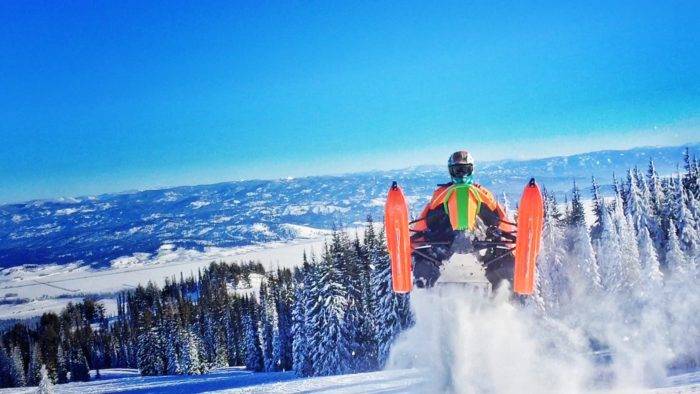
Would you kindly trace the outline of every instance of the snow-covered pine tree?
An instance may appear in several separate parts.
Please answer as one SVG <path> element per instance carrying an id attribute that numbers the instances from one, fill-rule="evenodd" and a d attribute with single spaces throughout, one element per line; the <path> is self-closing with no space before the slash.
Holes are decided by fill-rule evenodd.
<path id="1" fill-rule="evenodd" d="M 581 197 L 579 189 L 574 179 L 573 185 L 571 201 L 570 210 L 567 216 L 567 220 L 569 225 L 576 223 L 585 223 L 585 211 Z"/>
<path id="2" fill-rule="evenodd" d="M 661 208 L 660 218 L 659 218 L 664 234 L 664 239 L 668 239 L 671 228 L 670 223 L 671 221 L 676 222 L 678 213 L 678 201 L 680 201 L 677 195 L 676 177 L 672 177 L 666 178 L 661 181 L 664 198 Z M 676 231 L 676 227 L 673 227 L 673 231 Z"/>
<path id="3" fill-rule="evenodd" d="M 274 291 L 269 287 L 274 286 L 274 278 L 268 278 L 267 284 L 263 283 L 260 288 L 260 319 L 258 322 L 258 332 L 262 353 L 264 370 L 268 372 L 276 371 L 278 369 L 280 357 L 280 350 L 277 310 L 275 306 Z"/>
<path id="4" fill-rule="evenodd" d="M 8 355 L 1 341 L 0 342 L 0 388 L 4 388 L 11 387 L 12 381 L 11 382 L 10 368 L 12 361 Z"/>
<path id="5" fill-rule="evenodd" d="M 648 206 L 643 191 L 639 186 L 640 179 L 631 170 L 628 171 L 627 188 L 627 193 L 628 197 L 625 209 L 625 215 L 629 218 L 634 229 L 637 235 L 641 233 L 642 228 L 647 228 L 650 232 L 654 231 L 655 233 L 657 227 L 653 219 L 651 206 Z"/>
<path id="6" fill-rule="evenodd" d="M 634 229 L 631 224 L 631 218 L 624 213 L 624 205 L 619 194 L 616 196 L 612 211 L 612 221 L 615 225 L 621 257 L 620 266 L 621 274 L 623 279 L 619 284 L 623 292 L 626 291 L 632 292 L 638 284 L 640 278 L 641 268 L 639 258 L 639 252 Z"/>
<path id="7" fill-rule="evenodd" d="M 151 328 L 143 331 L 138 338 L 138 365 L 141 375 L 147 376 L 162 375 L 165 371 L 163 359 L 163 348 L 160 336 L 156 327 Z"/>
<path id="8" fill-rule="evenodd" d="M 70 372 L 71 382 L 88 381 L 90 380 L 89 368 L 86 357 L 83 351 L 77 346 L 70 346 Z"/>
<path id="9" fill-rule="evenodd" d="M 66 353 L 60 340 L 59 342 L 57 351 L 56 370 L 56 382 L 59 384 L 63 384 L 68 382 L 67 373 L 68 375 L 68 362 Z"/>
<path id="10" fill-rule="evenodd" d="M 581 212 L 574 215 L 578 220 L 570 222 L 566 232 L 568 240 L 567 244 L 568 248 L 568 266 L 572 276 L 569 282 L 572 293 L 571 296 L 577 298 L 584 294 L 601 289 L 601 281 L 599 269 L 586 224 L 584 220 L 584 214 Z M 583 209 L 583 204 L 577 204 L 578 208 L 574 209 Z"/>
<path id="11" fill-rule="evenodd" d="M 647 174 L 647 183 L 649 187 L 650 197 L 650 205 L 653 211 L 655 217 L 660 218 L 662 214 L 662 210 L 664 205 L 664 193 L 661 180 L 655 167 L 653 160 L 650 160 L 648 169 Z"/>
<path id="12" fill-rule="evenodd" d="M 182 341 L 180 337 L 180 330 L 175 325 L 173 321 L 169 324 L 167 324 L 167 328 L 161 332 L 165 335 L 164 339 L 166 366 L 166 373 L 170 375 L 178 375 L 183 373 L 180 363 L 182 349 L 181 347 Z"/>
<path id="13" fill-rule="evenodd" d="M 225 339 L 228 357 L 227 364 L 231 366 L 237 365 L 238 353 L 238 338 L 241 333 L 238 325 L 238 321 L 241 317 L 237 315 L 237 310 L 235 306 L 238 300 L 234 297 L 229 310 L 225 315 L 224 320 L 224 325 L 226 334 Z"/>
<path id="14" fill-rule="evenodd" d="M 360 345 L 355 351 L 355 368 L 356 372 L 372 371 L 378 369 L 377 360 L 377 354 L 376 331 L 374 318 L 373 301 L 373 292 L 371 284 L 371 273 L 372 269 L 367 246 L 361 243 L 357 234 L 353 245 L 357 262 L 356 266 L 358 279 L 359 293 L 358 307 L 360 320 L 355 329 L 355 343 Z M 367 225 L 365 228 L 365 239 L 375 239 L 376 237 L 373 226 L 372 219 L 368 218 Z"/>
<path id="15" fill-rule="evenodd" d="M 202 348 L 198 338 L 194 331 L 188 328 L 184 328 L 179 337 L 180 341 L 180 346 L 181 352 L 179 362 L 180 368 L 183 374 L 194 375 L 204 373 L 206 370 L 205 366 L 201 363 L 202 355 L 201 357 Z"/>
<path id="16" fill-rule="evenodd" d="M 591 178 L 591 191 L 593 207 L 594 221 L 591 230 L 590 236 L 592 239 L 596 239 L 600 236 L 600 231 L 602 212 L 605 207 L 605 203 L 603 198 L 600 192 L 600 187 L 597 182 L 595 177 L 593 175 Z"/>
<path id="17" fill-rule="evenodd" d="M 657 295 L 663 284 L 663 276 L 661 272 L 657 253 L 648 230 L 642 227 L 638 240 L 639 244 L 640 262 L 642 266 L 640 285 L 640 289 L 642 293 L 642 297 L 648 299 Z"/>
<path id="18" fill-rule="evenodd" d="M 545 191 L 545 220 L 543 230 L 540 253 L 537 262 L 537 293 L 534 301 L 540 309 L 550 315 L 557 315 L 560 311 L 563 302 L 562 298 L 568 295 L 568 279 L 565 272 L 564 264 L 566 260 L 566 250 L 563 225 L 555 197 Z"/>
<path id="19" fill-rule="evenodd" d="M 11 359 L 11 364 L 9 370 L 10 379 L 12 383 L 11 387 L 22 387 L 26 386 L 26 379 L 25 375 L 24 368 L 21 351 L 18 345 L 12 348 Z"/>
<path id="20" fill-rule="evenodd" d="M 669 236 L 666 247 L 665 260 L 665 264 L 669 273 L 669 275 L 672 280 L 679 281 L 686 279 L 685 278 L 691 271 L 686 257 L 681 249 L 680 242 L 676 234 L 675 227 L 675 223 L 671 220 L 670 224 L 671 228 L 669 232 Z"/>
<path id="21" fill-rule="evenodd" d="M 348 349 L 350 353 L 350 364 L 349 371 L 356 372 L 363 368 L 364 361 L 364 345 L 361 336 L 361 329 L 364 318 L 364 313 L 362 299 L 362 286 L 363 266 L 361 265 L 359 251 L 359 240 L 356 235 L 354 243 L 351 243 L 347 235 L 343 233 L 336 231 L 330 249 L 335 261 L 340 262 L 341 273 L 347 293 L 347 304 L 345 316 L 345 324 L 348 341 Z"/>
<path id="22" fill-rule="evenodd" d="M 29 362 L 26 375 L 27 386 L 38 386 L 41 379 L 41 356 L 38 343 L 35 343 L 30 346 L 30 353 Z"/>
<path id="23" fill-rule="evenodd" d="M 308 352 L 307 335 L 305 324 L 305 307 L 307 300 L 306 293 L 306 276 L 308 275 L 309 265 L 306 254 L 304 251 L 302 268 L 296 270 L 294 276 L 295 280 L 294 297 L 294 302 L 292 312 L 292 327 L 291 331 L 293 340 L 292 351 L 293 363 L 292 367 L 297 376 L 305 377 L 312 374 L 312 370 Z"/>
<path id="24" fill-rule="evenodd" d="M 305 275 L 304 284 L 306 293 L 305 314 L 305 319 L 304 324 L 307 337 L 306 336 L 307 355 L 309 364 L 311 368 L 310 376 L 317 372 L 314 363 L 319 353 L 323 351 L 321 344 L 321 331 L 317 317 L 320 312 L 322 305 L 320 301 L 322 285 L 319 270 L 319 264 L 314 254 L 312 253 L 310 263 Z"/>
<path id="25" fill-rule="evenodd" d="M 412 325 L 413 319 L 410 309 L 410 299 L 408 294 L 397 294 L 392 291 L 390 261 L 384 240 L 384 236 L 381 232 L 372 244 L 368 245 L 368 254 L 372 268 L 371 275 L 371 283 L 374 295 L 374 318 L 376 330 L 377 354 L 377 365 L 382 369 L 386 363 L 389 355 L 390 348 L 398 334 Z"/>
<path id="26" fill-rule="evenodd" d="M 246 344 L 245 365 L 248 370 L 257 371 L 263 371 L 263 364 L 262 351 L 260 346 L 257 326 L 258 324 L 256 309 L 256 302 L 251 300 L 247 309 L 243 314 L 243 321 L 244 333 L 246 340 Z"/>
<path id="27" fill-rule="evenodd" d="M 700 189 L 698 189 L 698 174 L 696 170 L 697 167 L 695 158 L 690 156 L 690 151 L 688 147 L 686 147 L 683 158 L 684 162 L 684 166 L 685 172 L 683 176 L 682 182 L 684 189 L 691 193 L 695 198 L 700 193 Z"/>
<path id="28" fill-rule="evenodd" d="M 611 215 L 608 209 L 604 209 L 601 219 L 601 232 L 599 238 L 594 241 L 594 248 L 596 252 L 596 259 L 598 263 L 601 280 L 601 284 L 604 290 L 609 293 L 616 293 L 621 291 L 626 285 L 627 277 L 622 267 L 622 254 L 616 227 L 612 221 Z"/>
<path id="29" fill-rule="evenodd" d="M 677 192 L 675 197 L 681 199 L 677 206 L 679 211 L 677 216 L 678 220 L 676 224 L 678 229 L 678 234 L 681 248 L 685 253 L 691 266 L 690 269 L 694 271 L 697 259 L 700 252 L 700 236 L 697 230 L 698 227 L 693 214 L 689 208 L 690 200 L 690 193 L 686 193 L 681 190 Z"/>
<path id="30" fill-rule="evenodd" d="M 276 296 L 275 296 L 278 319 L 278 341 L 277 346 L 279 346 L 279 369 L 286 371 L 292 369 L 293 360 L 292 359 L 292 353 L 293 337 L 291 331 L 292 327 L 292 312 L 294 292 L 294 283 L 292 271 L 284 269 L 277 272 L 277 276 L 279 280 L 278 286 L 276 286 Z"/>
<path id="31" fill-rule="evenodd" d="M 40 381 L 38 385 L 37 394 L 53 394 L 54 390 L 53 385 L 45 365 L 42 364 L 40 370 Z"/>
<path id="32" fill-rule="evenodd" d="M 338 256 L 326 245 L 325 250 L 318 265 L 317 270 L 320 285 L 318 291 L 317 306 L 311 309 L 317 312 L 313 315 L 314 325 L 318 332 L 314 344 L 315 350 L 312 355 L 314 374 L 318 376 L 325 376 L 345 373 L 350 370 L 350 362 L 349 339 L 345 318 L 347 303 L 347 289 L 344 285 L 341 268 L 342 262 L 338 260 Z"/>

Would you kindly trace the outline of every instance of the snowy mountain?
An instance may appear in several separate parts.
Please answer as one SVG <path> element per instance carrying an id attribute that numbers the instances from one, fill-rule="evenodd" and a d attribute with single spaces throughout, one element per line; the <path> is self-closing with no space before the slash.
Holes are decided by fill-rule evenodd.
<path id="1" fill-rule="evenodd" d="M 254 180 L 53 200 L 40 200 L 0 206 L 0 267 L 10 267 L 23 264 L 65 263 L 78 261 L 99 266 L 107 265 L 112 259 L 138 252 L 154 253 L 164 244 L 193 249 L 201 249 L 208 246 L 227 247 L 293 239 L 308 236 L 308 227 L 324 229 L 363 221 L 369 214 L 381 221 L 385 191 L 392 180 L 397 180 L 404 188 L 415 213 L 427 200 L 436 184 L 447 181 L 444 166 L 423 166 L 408 169 L 276 180 Z M 684 147 L 648 147 L 622 151 L 602 151 L 564 157 L 519 161 L 512 160 L 484 163 L 477 166 L 477 180 L 499 195 L 504 192 L 514 202 L 527 179 L 532 176 L 550 190 L 562 192 L 570 188 L 574 179 L 587 189 L 591 174 L 600 177 L 599 182 L 604 185 L 610 182 L 609 174 L 613 172 L 623 177 L 626 169 L 635 166 L 645 169 L 650 158 L 654 159 L 660 173 L 671 173 L 681 161 Z M 700 144 L 689 145 L 692 152 L 700 152 Z"/>

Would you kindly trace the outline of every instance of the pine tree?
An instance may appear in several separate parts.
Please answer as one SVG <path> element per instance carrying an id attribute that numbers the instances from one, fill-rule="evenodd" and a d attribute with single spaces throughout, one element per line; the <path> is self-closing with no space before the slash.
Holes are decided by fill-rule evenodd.
<path id="1" fill-rule="evenodd" d="M 670 223 L 672 229 L 669 233 L 669 238 L 667 242 L 665 260 L 666 266 L 672 279 L 679 281 L 685 278 L 690 272 L 687 260 L 681 249 L 679 240 L 674 229 L 675 225 L 672 220 Z"/>
<path id="2" fill-rule="evenodd" d="M 294 282 L 291 270 L 279 270 L 277 276 L 280 282 L 276 288 L 276 304 L 279 330 L 278 341 L 280 362 L 279 369 L 286 371 L 293 368 L 292 351 L 293 340 L 292 331 L 292 313 L 294 290 Z"/>
<path id="3" fill-rule="evenodd" d="M 571 291 L 578 291 L 586 293 L 595 290 L 600 289 L 600 276 L 598 266 L 593 249 L 585 220 L 585 215 L 584 208 L 578 188 L 575 183 L 572 190 L 572 213 L 566 233 L 567 242 L 566 243 L 568 254 L 568 273 L 572 279 L 568 281 Z M 571 294 L 572 297 L 577 297 L 581 294 Z"/>
<path id="4" fill-rule="evenodd" d="M 564 267 L 566 256 L 564 233 L 555 198 L 551 195 L 545 192 L 545 220 L 542 237 L 541 248 L 537 263 L 537 294 L 536 298 L 539 308 L 551 315 L 557 315 L 561 308 L 562 298 L 567 297 L 568 291 L 568 280 Z"/>
<path id="5" fill-rule="evenodd" d="M 365 350 L 361 331 L 365 312 L 363 307 L 362 280 L 364 267 L 361 262 L 359 253 L 360 249 L 359 240 L 356 234 L 355 241 L 351 243 L 348 237 L 343 233 L 339 233 L 333 237 L 333 241 L 331 245 L 331 252 L 334 256 L 335 260 L 340 263 L 341 273 L 343 279 L 343 284 L 347 292 L 347 305 L 345 313 L 345 324 L 348 341 L 348 349 L 350 353 L 350 358 L 349 371 L 354 372 L 358 372 L 364 368 L 365 360 Z"/>
<path id="6" fill-rule="evenodd" d="M 620 291 L 625 285 L 627 279 L 622 266 L 623 259 L 621 253 L 621 249 L 618 235 L 610 214 L 606 208 L 602 214 L 601 231 L 599 238 L 594 241 L 596 253 L 596 258 L 599 265 L 601 280 L 601 284 L 604 290 L 610 293 L 615 293 Z"/>
<path id="7" fill-rule="evenodd" d="M 585 224 L 580 222 L 569 227 L 567 233 L 570 247 L 569 252 L 569 266 L 575 271 L 572 275 L 574 282 L 581 285 L 578 290 L 587 293 L 601 289 L 601 279 L 598 265 L 593 248 L 591 239 Z M 571 295 L 576 297 L 578 295 Z"/>
<path id="8" fill-rule="evenodd" d="M 698 174 L 696 170 L 696 160 L 690 156 L 690 151 L 687 146 L 684 152 L 684 168 L 686 172 L 683 176 L 682 182 L 684 189 L 688 191 L 693 197 L 696 197 L 700 191 L 698 188 Z"/>
<path id="9" fill-rule="evenodd" d="M 601 220 L 603 209 L 605 209 L 605 205 L 604 200 L 600 193 L 600 188 L 594 176 L 591 176 L 591 190 L 593 206 L 594 222 L 592 226 L 590 235 L 592 239 L 597 239 L 600 233 Z"/>
<path id="10" fill-rule="evenodd" d="M 180 368 L 183 374 L 194 375 L 200 374 L 206 371 L 205 366 L 200 362 L 202 349 L 199 341 L 195 333 L 189 329 L 184 329 L 180 336 L 180 346 L 181 352 L 179 362 Z"/>
<path id="11" fill-rule="evenodd" d="M 40 381 L 38 386 L 37 394 L 53 394 L 54 390 L 53 385 L 50 378 L 45 365 L 42 364 L 40 370 Z"/>
<path id="12" fill-rule="evenodd" d="M 317 301 L 318 305 L 312 309 L 318 312 L 313 316 L 315 321 L 314 325 L 319 332 L 314 345 L 315 351 L 312 355 L 314 374 L 322 376 L 346 373 L 350 368 L 349 338 L 345 318 L 347 303 L 347 290 L 343 284 L 342 274 L 340 267 L 340 263 L 326 244 L 326 249 L 317 267 L 320 283 Z"/>
<path id="13" fill-rule="evenodd" d="M 628 171 L 628 202 L 626 206 L 625 213 L 626 216 L 631 219 L 631 223 L 634 229 L 636 234 L 640 234 L 643 228 L 645 228 L 651 232 L 657 233 L 657 226 L 652 215 L 653 211 L 650 206 L 647 205 L 643 190 L 638 187 L 639 183 L 644 181 L 637 177 L 632 171 Z"/>
<path id="14" fill-rule="evenodd" d="M 305 329 L 307 336 L 306 344 L 308 361 L 311 368 L 310 376 L 316 374 L 316 368 L 314 365 L 314 361 L 319 353 L 324 350 L 321 347 L 321 329 L 317 317 L 323 304 L 319 301 L 321 296 L 320 291 L 322 283 L 319 274 L 318 263 L 315 256 L 312 254 L 310 263 L 305 276 L 305 285 L 306 297 L 304 323 Z"/>
<path id="15" fill-rule="evenodd" d="M 26 376 L 27 386 L 38 386 L 41 379 L 41 367 L 42 365 L 40 359 L 41 357 L 38 343 L 36 343 L 31 346 L 30 351 L 30 357 Z"/>
<path id="16" fill-rule="evenodd" d="M 568 225 L 581 224 L 585 224 L 585 210 L 581 199 L 580 192 L 577 186 L 574 180 L 572 191 L 571 208 L 568 217 Z"/>
<path id="17" fill-rule="evenodd" d="M 413 318 L 411 313 L 408 294 L 397 294 L 393 292 L 391 282 L 390 260 L 386 250 L 383 234 L 380 234 L 374 242 L 368 246 L 368 252 L 372 267 L 371 278 L 371 283 L 374 295 L 374 320 L 376 325 L 377 363 L 379 367 L 383 368 L 387 361 L 390 348 L 398 334 L 412 325 Z"/>
<path id="18" fill-rule="evenodd" d="M 680 190 L 675 197 L 680 199 L 680 203 L 677 205 L 679 210 L 677 218 L 678 235 L 679 237 L 681 248 L 686 254 L 690 262 L 694 267 L 695 261 L 700 253 L 700 235 L 698 234 L 697 227 L 698 227 L 693 214 L 688 207 L 690 203 L 690 196 Z"/>
<path id="19" fill-rule="evenodd" d="M 13 387 L 14 383 L 12 379 L 12 369 L 13 363 L 11 357 L 7 353 L 0 340 L 0 388 Z"/>
<path id="20" fill-rule="evenodd" d="M 647 175 L 647 183 L 649 187 L 650 197 L 650 203 L 653 213 L 656 217 L 660 217 L 662 209 L 664 203 L 663 192 L 662 184 L 655 167 L 653 160 L 650 160 Z"/>
<path id="21" fill-rule="evenodd" d="M 257 320 L 255 310 L 255 302 L 251 301 L 250 306 L 250 310 L 243 314 L 243 324 L 246 341 L 246 348 L 245 365 L 248 370 L 256 371 L 263 371 L 263 366 L 262 351 L 260 346 L 257 327 Z"/>
<path id="22" fill-rule="evenodd" d="M 375 314 L 373 301 L 374 295 L 371 283 L 371 275 L 372 267 L 369 250 L 366 244 L 362 245 L 357 236 L 354 245 L 357 262 L 356 266 L 358 279 L 359 293 L 358 307 L 359 323 L 355 329 L 355 343 L 359 344 L 359 348 L 355 350 L 355 371 L 360 372 L 376 370 L 378 368 L 377 359 L 378 346 L 376 340 L 376 325 L 374 319 Z M 376 239 L 371 218 L 367 219 L 368 224 L 365 228 L 365 239 L 373 240 Z M 369 242 L 371 245 L 374 241 Z"/>
<path id="23" fill-rule="evenodd" d="M 264 370 L 269 372 L 278 370 L 281 354 L 281 345 L 279 341 L 279 331 L 277 309 L 275 305 L 274 294 L 274 290 L 270 288 L 274 285 L 274 280 L 268 277 L 268 284 L 263 284 L 260 289 L 260 319 L 258 322 L 258 332 L 262 353 Z"/>
<path id="24" fill-rule="evenodd" d="M 86 356 L 80 348 L 76 346 L 72 346 L 70 353 L 70 364 L 71 382 L 88 381 L 90 380 L 89 368 Z"/>
<path id="25" fill-rule="evenodd" d="M 623 204 L 619 195 L 618 195 L 613 206 L 612 215 L 612 220 L 615 225 L 621 257 L 620 264 L 621 275 L 622 281 L 618 283 L 623 291 L 632 291 L 638 283 L 640 278 L 641 268 L 639 260 L 639 253 L 634 230 L 632 226 L 630 217 L 624 214 Z"/>
<path id="26" fill-rule="evenodd" d="M 56 382 L 59 384 L 63 384 L 68 382 L 67 373 L 68 375 L 68 361 L 67 356 L 60 341 L 59 343 L 57 352 L 56 371 Z"/>
<path id="27" fill-rule="evenodd" d="M 640 261 L 642 265 L 641 280 L 641 291 L 648 297 L 652 296 L 659 291 L 663 283 L 663 276 L 660 270 L 660 268 L 657 254 L 650 235 L 646 228 L 642 228 L 640 236 L 638 241 L 639 243 Z"/>
<path id="28" fill-rule="evenodd" d="M 11 358 L 11 362 L 9 370 L 9 373 L 12 387 L 22 387 L 26 386 L 26 379 L 24 371 L 24 366 L 20 349 L 17 345 L 12 349 Z"/>
<path id="29" fill-rule="evenodd" d="M 177 330 L 173 328 L 172 330 L 167 331 L 168 333 L 167 339 L 165 341 L 167 368 L 166 373 L 170 375 L 178 375 L 183 373 L 180 363 L 182 349 L 180 346 L 182 341 L 179 337 Z"/>
<path id="30" fill-rule="evenodd" d="M 147 376 L 151 376 L 164 374 L 165 370 L 165 366 L 163 360 L 163 346 L 159 336 L 158 330 L 154 327 L 151 328 L 142 332 L 138 339 L 138 367 L 142 375 Z"/>
<path id="31" fill-rule="evenodd" d="M 311 375 L 313 371 L 309 357 L 307 339 L 308 335 L 306 330 L 305 321 L 305 306 L 307 302 L 306 287 L 308 282 L 306 277 L 309 271 L 309 266 L 306 255 L 304 252 L 302 268 L 295 272 L 295 290 L 294 302 L 292 312 L 292 330 L 293 344 L 292 348 L 293 358 L 293 369 L 297 376 L 305 377 Z"/>

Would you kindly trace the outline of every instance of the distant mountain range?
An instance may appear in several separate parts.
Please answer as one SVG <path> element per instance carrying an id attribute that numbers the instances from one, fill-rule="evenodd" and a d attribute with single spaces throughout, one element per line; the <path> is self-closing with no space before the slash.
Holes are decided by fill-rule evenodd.
<path id="1" fill-rule="evenodd" d="M 96 266 L 107 265 L 111 259 L 137 252 L 154 253 L 162 244 L 172 244 L 179 247 L 200 249 L 209 246 L 229 247 L 296 238 L 305 227 L 326 228 L 362 221 L 369 215 L 382 221 L 384 196 L 392 180 L 396 180 L 404 187 L 415 214 L 428 199 L 436 184 L 448 181 L 445 166 L 422 166 L 407 169 L 275 180 L 253 180 L 54 200 L 40 200 L 0 206 L 0 268 L 26 264 L 62 263 L 79 261 Z M 593 174 L 601 184 L 609 184 L 613 173 L 623 178 L 627 169 L 637 165 L 645 171 L 652 157 L 660 173 L 669 175 L 682 161 L 682 154 L 686 146 L 694 153 L 700 152 L 700 143 L 680 147 L 647 147 L 621 151 L 602 151 L 563 157 L 518 161 L 509 160 L 476 164 L 476 179 L 500 197 L 504 192 L 514 204 L 527 180 L 533 176 L 548 189 L 560 193 L 570 189 L 574 179 L 586 190 Z"/>

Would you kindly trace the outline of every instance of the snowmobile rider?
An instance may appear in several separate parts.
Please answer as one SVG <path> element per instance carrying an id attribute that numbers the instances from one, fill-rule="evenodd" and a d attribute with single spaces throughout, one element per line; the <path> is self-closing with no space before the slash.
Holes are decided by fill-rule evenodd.
<path id="1" fill-rule="evenodd" d="M 464 253 L 474 252 L 480 247 L 476 243 L 472 246 L 470 238 L 465 232 L 480 232 L 484 239 L 480 244 L 486 251 L 484 256 L 477 254 L 477 258 L 483 263 L 487 263 L 485 270 L 486 276 L 494 289 L 504 279 L 513 280 L 514 257 L 511 251 L 494 246 L 483 247 L 484 243 L 491 241 L 501 242 L 505 240 L 514 242 L 515 238 L 512 234 L 514 227 L 507 219 L 504 208 L 496 201 L 491 192 L 482 186 L 473 182 L 474 159 L 467 151 L 457 151 L 451 155 L 448 161 L 448 169 L 452 182 L 440 184 L 433 194 L 431 201 L 426 205 L 418 219 L 413 222 L 411 240 L 413 248 L 414 266 L 414 282 L 417 287 L 432 287 L 440 276 L 440 268 L 455 252 Z M 481 223 L 477 223 L 477 216 Z"/>

